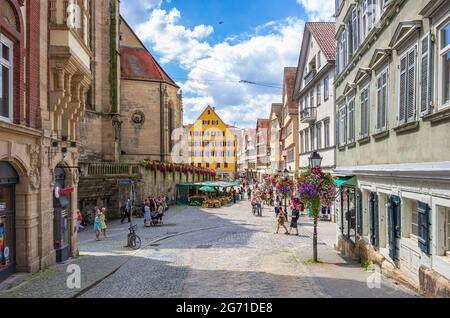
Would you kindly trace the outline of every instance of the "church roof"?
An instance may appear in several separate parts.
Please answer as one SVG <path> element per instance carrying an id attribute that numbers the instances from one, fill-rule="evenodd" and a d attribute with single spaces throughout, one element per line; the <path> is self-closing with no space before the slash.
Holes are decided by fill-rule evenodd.
<path id="1" fill-rule="evenodd" d="M 121 73 L 122 78 L 127 79 L 161 82 L 179 87 L 177 85 L 157 62 L 149 51 L 145 49 L 122 46 L 121 49 Z"/>

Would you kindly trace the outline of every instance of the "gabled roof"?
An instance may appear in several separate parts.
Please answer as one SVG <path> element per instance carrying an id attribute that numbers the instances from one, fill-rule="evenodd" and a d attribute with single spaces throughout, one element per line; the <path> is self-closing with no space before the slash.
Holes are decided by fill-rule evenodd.
<path id="1" fill-rule="evenodd" d="M 297 104 L 294 99 L 295 82 L 297 73 L 297 67 L 285 67 L 284 72 L 283 95 L 283 107 L 287 107 L 290 114 L 298 114 L 298 109 Z"/>
<path id="2" fill-rule="evenodd" d="M 139 80 L 161 82 L 169 84 L 178 87 L 175 83 L 157 62 L 149 51 L 143 48 L 136 48 L 121 46 L 121 75 L 123 79 Z"/>
<path id="3" fill-rule="evenodd" d="M 336 57 L 336 42 L 335 40 L 336 26 L 335 22 L 307 22 L 305 25 L 305 29 L 309 31 L 316 41 L 328 61 L 335 61 Z"/>
<path id="4" fill-rule="evenodd" d="M 236 127 L 232 126 L 229 125 L 225 123 L 217 113 L 214 108 L 209 105 L 205 108 L 205 109 L 198 117 L 196 121 L 196 123 L 199 122 L 201 117 L 208 111 L 210 111 L 219 121 L 222 124 L 228 128 L 233 129 L 237 129 Z M 195 125 L 195 124 L 191 126 L 191 130 Z"/>
<path id="5" fill-rule="evenodd" d="M 258 119 L 257 122 L 257 129 L 264 129 L 264 128 L 268 129 L 270 124 L 270 120 L 268 119 Z"/>
<path id="6" fill-rule="evenodd" d="M 297 96 L 302 88 L 303 78 L 306 74 L 303 74 L 308 61 L 306 61 L 310 48 L 310 44 L 313 38 L 317 43 L 321 52 L 325 56 L 327 63 L 334 64 L 336 57 L 336 48 L 335 31 L 336 27 L 334 22 L 307 22 L 305 25 L 305 30 L 302 41 L 298 64 L 298 72 L 295 81 L 295 86 L 294 90 Z"/>
<path id="7" fill-rule="evenodd" d="M 270 116 L 269 118 L 272 119 L 272 115 L 275 114 L 278 119 L 281 125 L 282 113 L 282 109 L 283 105 L 280 103 L 275 103 L 273 104 L 272 104 Z"/>

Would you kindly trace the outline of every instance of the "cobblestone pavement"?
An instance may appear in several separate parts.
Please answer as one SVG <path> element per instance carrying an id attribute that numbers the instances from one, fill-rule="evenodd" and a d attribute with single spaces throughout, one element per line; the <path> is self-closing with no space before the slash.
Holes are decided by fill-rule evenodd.
<path id="1" fill-rule="evenodd" d="M 120 298 L 165 297 L 236 297 L 240 298 L 261 297 L 416 297 L 413 292 L 386 279 L 381 279 L 379 288 L 369 288 L 366 281 L 375 274 L 366 272 L 358 264 L 350 263 L 332 249 L 333 224 L 322 223 L 319 228 L 319 239 L 321 231 L 324 238 L 319 245 L 319 253 L 322 264 L 307 265 L 312 253 L 312 223 L 307 219 L 302 217 L 301 236 L 275 235 L 275 217 L 270 209 L 265 209 L 263 217 L 253 217 L 248 201 L 244 201 L 232 206 L 215 210 L 195 208 L 176 208 L 169 213 L 164 227 L 146 229 L 141 226 L 138 231 L 143 243 L 141 250 L 133 252 L 123 247 L 128 225 L 112 224 L 109 229 L 109 237 L 101 242 L 93 242 L 91 229 L 79 235 L 81 257 L 73 261 L 81 266 L 82 290 L 69 290 L 66 286 L 66 265 L 38 275 L 26 283 L 6 293 L 0 293 L 0 297 L 116 297 Z"/>

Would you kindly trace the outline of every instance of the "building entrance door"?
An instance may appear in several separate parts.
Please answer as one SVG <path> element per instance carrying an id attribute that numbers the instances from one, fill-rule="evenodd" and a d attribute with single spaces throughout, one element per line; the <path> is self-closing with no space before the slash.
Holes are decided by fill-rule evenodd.
<path id="1" fill-rule="evenodd" d="M 66 176 L 64 168 L 58 165 L 55 170 L 55 187 L 53 203 L 54 213 L 54 247 L 56 251 L 56 259 L 57 263 L 62 263 L 69 259 L 70 255 L 69 234 L 69 218 L 70 196 L 60 194 L 60 191 L 65 188 L 65 184 Z"/>
<path id="2" fill-rule="evenodd" d="M 378 202 L 378 196 L 377 194 L 372 192 L 370 196 L 369 212 L 370 216 L 370 237 L 371 245 L 375 247 L 379 247 L 379 223 Z"/>
<path id="3" fill-rule="evenodd" d="M 400 198 L 397 196 L 391 196 L 390 201 L 388 212 L 388 221 L 389 243 L 389 253 L 392 260 L 397 261 L 399 260 L 399 242 L 401 238 L 401 213 Z"/>

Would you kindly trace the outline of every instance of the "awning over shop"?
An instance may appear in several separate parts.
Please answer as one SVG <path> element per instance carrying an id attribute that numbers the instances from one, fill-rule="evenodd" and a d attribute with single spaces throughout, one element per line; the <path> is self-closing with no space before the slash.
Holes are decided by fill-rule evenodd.
<path id="1" fill-rule="evenodd" d="M 178 184 L 177 187 L 206 187 L 221 188 L 236 187 L 240 185 L 240 183 L 238 182 L 200 182 L 198 183 Z"/>
<path id="2" fill-rule="evenodd" d="M 346 176 L 342 177 L 336 177 L 335 179 L 335 183 L 340 187 L 346 185 L 352 186 L 356 186 L 356 180 L 355 176 Z"/>

